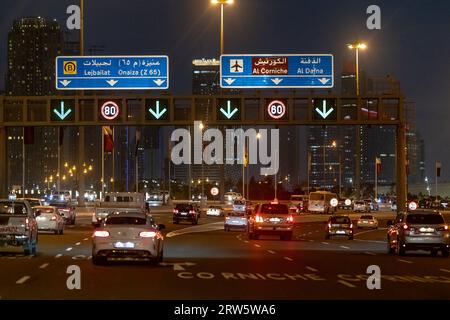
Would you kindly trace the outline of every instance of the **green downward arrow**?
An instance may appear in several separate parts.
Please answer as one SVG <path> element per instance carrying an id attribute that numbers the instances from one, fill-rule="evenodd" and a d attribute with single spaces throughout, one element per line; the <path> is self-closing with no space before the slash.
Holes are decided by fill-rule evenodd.
<path id="1" fill-rule="evenodd" d="M 70 108 L 66 110 L 65 111 L 64 101 L 61 101 L 61 103 L 60 110 L 54 109 L 53 112 L 61 119 L 59 120 L 63 120 L 73 111 Z"/>

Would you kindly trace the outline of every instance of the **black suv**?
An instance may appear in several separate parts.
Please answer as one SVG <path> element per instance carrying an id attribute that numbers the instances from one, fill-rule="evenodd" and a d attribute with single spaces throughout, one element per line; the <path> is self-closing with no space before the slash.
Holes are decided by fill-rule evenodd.
<path id="1" fill-rule="evenodd" d="M 200 211 L 196 205 L 194 204 L 187 203 L 183 203 L 181 204 L 177 204 L 174 209 L 173 212 L 173 222 L 174 224 L 178 224 L 181 220 L 188 221 L 195 225 L 199 223 L 198 222 L 200 215 Z"/>

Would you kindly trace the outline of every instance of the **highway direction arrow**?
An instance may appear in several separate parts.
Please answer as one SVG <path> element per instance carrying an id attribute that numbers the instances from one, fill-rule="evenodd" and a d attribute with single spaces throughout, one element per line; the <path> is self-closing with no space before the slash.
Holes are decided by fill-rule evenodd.
<path id="1" fill-rule="evenodd" d="M 315 109 L 316 112 L 324 119 L 326 119 L 334 110 L 334 108 L 327 109 L 327 104 L 326 100 L 323 100 L 322 110 L 318 108 Z"/>
<path id="2" fill-rule="evenodd" d="M 160 102 L 161 101 L 157 100 L 155 110 L 154 110 L 151 108 L 148 109 L 148 111 L 152 114 L 154 118 L 158 120 L 167 112 L 167 108 L 160 109 Z"/>
<path id="3" fill-rule="evenodd" d="M 220 84 L 222 88 L 239 88 L 243 89 L 250 88 L 332 88 L 334 85 L 334 57 L 330 54 L 291 54 L 269 55 L 258 54 L 250 55 L 233 55 L 221 55 Z"/>
<path id="4" fill-rule="evenodd" d="M 228 119 L 231 119 L 236 112 L 238 112 L 238 108 L 235 107 L 232 111 L 232 107 L 231 102 L 229 99 L 227 102 L 227 110 L 225 110 L 222 108 L 220 108 L 220 110 L 224 116 Z"/>
<path id="5" fill-rule="evenodd" d="M 56 88 L 60 90 L 127 90 L 150 89 L 168 89 L 169 85 L 169 58 L 165 56 L 65 56 L 56 57 Z"/>
<path id="6" fill-rule="evenodd" d="M 75 99 L 66 99 L 62 100 L 56 99 L 50 101 L 50 117 L 51 121 L 62 122 L 75 121 Z"/>
<path id="7" fill-rule="evenodd" d="M 60 108 L 60 110 L 54 109 L 53 108 L 53 112 L 57 115 L 59 119 L 63 120 L 73 111 L 70 109 L 65 109 L 64 102 L 65 101 L 61 101 Z"/>

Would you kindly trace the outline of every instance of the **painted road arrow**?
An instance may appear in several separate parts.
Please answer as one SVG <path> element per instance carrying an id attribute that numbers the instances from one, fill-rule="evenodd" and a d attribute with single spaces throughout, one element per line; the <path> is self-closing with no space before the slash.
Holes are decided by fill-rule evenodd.
<path id="1" fill-rule="evenodd" d="M 151 108 L 148 109 L 149 112 L 158 120 L 167 112 L 167 108 L 160 110 L 160 102 L 158 101 L 156 101 L 156 110 L 154 110 Z"/>
<path id="2" fill-rule="evenodd" d="M 173 270 L 176 271 L 183 271 L 186 269 L 182 266 L 194 266 L 195 264 L 196 263 L 189 262 L 171 263 L 165 262 L 161 262 L 163 263 L 159 263 L 159 265 L 164 266 L 173 266 Z"/>
<path id="3" fill-rule="evenodd" d="M 233 81 L 234 83 L 236 79 L 231 78 L 227 78 L 223 80 L 229 85 L 233 84 Z"/>
<path id="4" fill-rule="evenodd" d="M 112 80 L 109 80 L 105 81 L 111 86 L 113 87 L 114 85 L 118 83 L 118 80 L 110 79 Z"/>
<path id="5" fill-rule="evenodd" d="M 62 120 L 63 120 L 73 111 L 70 109 L 65 110 L 64 101 L 61 102 L 60 111 L 54 108 L 53 112 Z"/>
<path id="6" fill-rule="evenodd" d="M 220 110 L 227 119 L 231 119 L 233 116 L 238 110 L 238 108 L 234 108 L 234 110 L 231 110 L 231 102 L 229 99 L 227 102 L 227 111 L 226 111 L 222 108 L 220 108 Z"/>
<path id="7" fill-rule="evenodd" d="M 67 85 L 68 85 L 72 82 L 69 80 L 64 80 L 59 82 L 65 87 L 67 87 Z"/>
<path id="8" fill-rule="evenodd" d="M 323 102 L 322 110 L 321 110 L 318 108 L 315 109 L 316 112 L 324 119 L 326 119 L 334 110 L 335 109 L 331 107 L 331 108 L 327 110 L 327 105 L 325 99 Z"/>

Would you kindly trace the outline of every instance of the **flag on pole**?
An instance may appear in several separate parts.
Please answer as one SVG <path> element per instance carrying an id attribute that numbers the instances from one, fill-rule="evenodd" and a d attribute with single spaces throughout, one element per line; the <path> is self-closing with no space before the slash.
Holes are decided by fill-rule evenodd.
<path id="1" fill-rule="evenodd" d="M 141 138 L 141 131 L 137 129 L 136 128 L 136 132 L 135 139 L 136 137 L 135 152 L 135 156 L 136 158 L 138 154 L 138 150 Z"/>
<path id="2" fill-rule="evenodd" d="M 441 170 L 442 166 L 441 162 L 436 162 L 436 177 L 440 177 L 441 175 Z"/>
<path id="3" fill-rule="evenodd" d="M 112 152 L 114 149 L 114 139 L 112 130 L 110 126 L 103 126 L 102 128 L 103 132 L 104 146 L 104 152 Z"/>
<path id="4" fill-rule="evenodd" d="M 375 161 L 376 165 L 376 171 L 378 175 L 381 173 L 381 168 L 382 170 L 381 164 L 382 166 L 381 162 L 381 158 L 376 157 Z"/>

